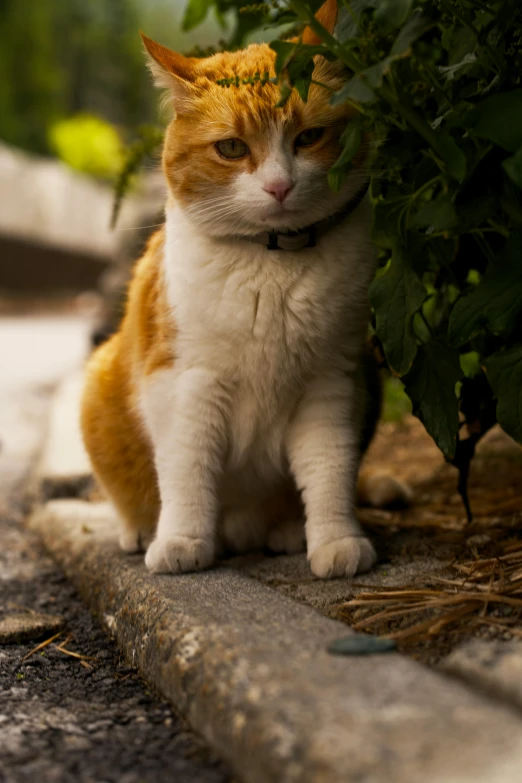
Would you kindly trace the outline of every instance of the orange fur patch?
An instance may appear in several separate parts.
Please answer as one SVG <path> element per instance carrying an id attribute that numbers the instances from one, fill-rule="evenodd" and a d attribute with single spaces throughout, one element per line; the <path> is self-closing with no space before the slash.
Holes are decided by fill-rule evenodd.
<path id="1" fill-rule="evenodd" d="M 159 511 L 159 495 L 151 447 L 143 431 L 140 417 L 136 410 L 138 382 L 141 378 L 173 363 L 174 359 L 172 348 L 175 336 L 175 327 L 167 302 L 161 266 L 164 237 L 162 229 L 152 237 L 142 258 L 136 266 L 129 292 L 126 313 L 118 333 L 96 350 L 88 363 L 81 415 L 83 437 L 97 477 L 130 527 L 153 532 Z"/>

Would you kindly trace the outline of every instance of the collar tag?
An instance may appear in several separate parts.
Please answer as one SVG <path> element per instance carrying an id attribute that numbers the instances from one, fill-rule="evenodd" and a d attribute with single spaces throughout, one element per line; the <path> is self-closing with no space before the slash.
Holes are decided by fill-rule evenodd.
<path id="1" fill-rule="evenodd" d="M 268 250 L 276 250 L 295 251 L 311 247 L 315 247 L 316 243 L 316 235 L 315 226 L 311 226 L 305 231 L 293 234 L 286 233 L 269 232 L 268 237 L 268 242 L 266 246 Z"/>

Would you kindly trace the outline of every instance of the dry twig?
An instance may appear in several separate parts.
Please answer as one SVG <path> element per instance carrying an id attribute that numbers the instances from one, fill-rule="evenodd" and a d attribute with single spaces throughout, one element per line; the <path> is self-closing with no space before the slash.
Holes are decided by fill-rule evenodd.
<path id="1" fill-rule="evenodd" d="M 23 663 L 34 654 L 44 648 L 50 644 L 56 639 L 63 634 L 63 630 L 62 630 L 48 639 L 38 645 L 34 648 L 21 659 L 19 663 Z"/>

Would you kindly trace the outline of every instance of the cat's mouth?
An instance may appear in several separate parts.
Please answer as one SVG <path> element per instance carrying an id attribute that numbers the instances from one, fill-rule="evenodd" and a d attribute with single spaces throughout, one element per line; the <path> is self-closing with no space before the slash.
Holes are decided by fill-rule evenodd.
<path id="1" fill-rule="evenodd" d="M 301 223 L 305 217 L 304 210 L 294 207 L 290 208 L 279 204 L 264 209 L 260 215 L 260 224 L 274 230 L 284 230 L 289 228 L 294 229 L 300 227 L 296 225 Z"/>
<path id="2" fill-rule="evenodd" d="M 265 222 L 285 216 L 292 213 L 294 211 L 287 208 L 282 204 L 273 204 L 268 207 L 264 208 L 261 213 L 261 220 Z"/>

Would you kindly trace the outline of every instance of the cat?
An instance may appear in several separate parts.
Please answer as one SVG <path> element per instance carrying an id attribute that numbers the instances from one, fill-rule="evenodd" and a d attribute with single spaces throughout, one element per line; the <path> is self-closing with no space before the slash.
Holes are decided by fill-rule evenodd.
<path id="1" fill-rule="evenodd" d="M 375 256 L 370 239 L 371 208 L 367 196 L 367 151 L 363 145 L 339 193 L 328 188 L 327 173 L 341 152 L 340 136 L 355 112 L 350 106 L 329 104 L 330 90 L 341 87 L 344 77 L 338 66 L 318 57 L 313 78 L 328 88 L 312 84 L 306 104 L 294 92 L 284 107 L 277 108 L 279 86 L 250 79 L 257 74 L 274 74 L 275 53 L 265 44 L 253 44 L 243 51 L 219 53 L 204 59 L 186 58 L 143 36 L 156 84 L 167 89 L 175 113 L 164 138 L 163 169 L 168 185 L 165 226 L 152 237 L 130 283 L 125 315 L 118 332 L 96 350 L 88 363 L 81 417 L 84 440 L 96 475 L 122 517 L 121 547 L 129 553 L 146 549 L 145 563 L 153 573 L 179 573 L 208 568 L 224 551 L 241 552 L 266 546 L 277 552 L 307 551 L 312 573 L 321 578 L 348 576 L 370 569 L 377 558 L 354 515 L 356 481 L 363 441 L 374 427 L 378 403 L 367 394 L 368 361 L 363 357 L 369 317 L 367 290 L 375 269 Z M 389 478 L 366 486 L 381 499 L 394 500 L 403 493 L 401 486 Z M 216 80 L 238 77 L 240 84 L 223 88 Z M 322 18 L 337 5 L 328 0 Z"/>

